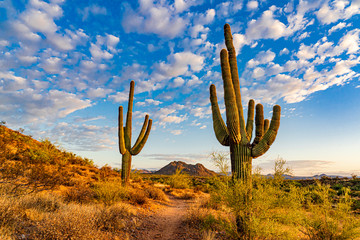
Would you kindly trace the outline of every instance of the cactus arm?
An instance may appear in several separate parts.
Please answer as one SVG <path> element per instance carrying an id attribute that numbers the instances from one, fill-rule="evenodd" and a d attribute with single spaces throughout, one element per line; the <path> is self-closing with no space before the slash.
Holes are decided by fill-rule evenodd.
<path id="1" fill-rule="evenodd" d="M 123 119 L 123 108 L 121 105 L 119 108 L 118 125 L 118 130 L 119 146 L 119 150 L 121 154 L 125 154 L 126 152 L 124 136 Z"/>
<path id="2" fill-rule="evenodd" d="M 210 97 L 212 113 L 213 121 L 213 126 L 216 137 L 219 142 L 224 146 L 229 146 L 229 133 L 227 128 L 224 122 L 219 109 L 217 97 L 216 93 L 216 89 L 215 85 L 212 84 L 210 87 Z"/>
<path id="3" fill-rule="evenodd" d="M 269 127 L 269 121 L 270 120 L 266 119 L 264 121 L 264 133 L 266 133 Z"/>
<path id="4" fill-rule="evenodd" d="M 130 86 L 129 97 L 127 114 L 125 130 L 125 145 L 127 149 L 130 149 L 131 147 L 132 126 L 132 111 L 133 105 L 134 89 L 134 85 L 135 85 L 134 81 L 131 81 Z"/>
<path id="5" fill-rule="evenodd" d="M 220 54 L 221 66 L 222 75 L 224 86 L 224 97 L 226 109 L 227 125 L 229 131 L 229 135 L 235 143 L 239 143 L 241 140 L 240 129 L 239 114 L 236 102 L 236 98 L 231 78 L 230 65 L 229 66 L 228 52 L 224 49 L 222 49 Z"/>
<path id="6" fill-rule="evenodd" d="M 245 124 L 243 110 L 241 99 L 240 87 L 238 71 L 236 55 L 235 49 L 233 45 L 233 38 L 231 33 L 231 29 L 229 24 L 225 24 L 224 28 L 225 44 L 227 48 L 229 57 L 229 61 L 233 86 L 236 98 L 236 102 L 239 114 L 240 128 L 241 136 L 246 136 L 245 128 Z M 244 140 L 248 139 L 244 137 L 243 140 Z"/>
<path id="7" fill-rule="evenodd" d="M 133 147 L 131 148 L 133 149 L 137 148 L 137 146 L 141 141 L 143 138 L 145 134 L 145 132 L 147 128 L 149 120 L 149 115 L 146 115 L 144 121 L 142 128 L 138 137 Z"/>
<path id="8" fill-rule="evenodd" d="M 262 104 L 257 104 L 256 107 L 256 118 L 255 116 L 256 133 L 255 140 L 254 138 L 253 145 L 254 145 L 258 144 L 262 138 L 264 134 L 264 121 L 263 108 Z"/>
<path id="9" fill-rule="evenodd" d="M 152 123 L 152 119 L 149 119 L 147 126 L 147 128 L 145 134 L 139 143 L 136 145 L 131 149 L 130 148 L 131 155 L 137 155 L 141 151 L 145 144 L 147 140 L 151 130 Z"/>
<path id="10" fill-rule="evenodd" d="M 252 152 L 251 154 L 253 158 L 259 157 L 260 156 L 264 154 L 269 148 L 274 141 L 276 137 L 278 129 L 280 125 L 280 120 L 281 108 L 279 105 L 275 105 L 273 109 L 273 114 L 269 128 L 266 133 L 257 145 L 252 148 Z"/>
<path id="11" fill-rule="evenodd" d="M 248 114 L 246 127 L 247 137 L 249 142 L 251 141 L 253 129 L 254 117 L 254 104 L 255 104 L 253 99 L 250 99 L 248 105 Z"/>

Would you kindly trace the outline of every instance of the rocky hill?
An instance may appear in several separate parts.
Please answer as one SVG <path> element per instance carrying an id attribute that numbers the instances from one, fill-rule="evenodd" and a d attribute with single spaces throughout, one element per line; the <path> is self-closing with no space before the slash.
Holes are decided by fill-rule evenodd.
<path id="1" fill-rule="evenodd" d="M 86 184 L 110 176 L 117 176 L 118 174 L 109 167 L 105 166 L 100 169 L 93 164 L 92 160 L 78 156 L 73 153 L 65 151 L 47 140 L 38 141 L 29 136 L 25 135 L 20 131 L 14 131 L 1 124 L 0 125 L 0 178 L 3 183 L 6 182 L 23 186 L 38 188 L 51 188 L 59 185 L 72 186 L 82 184 Z"/>
<path id="2" fill-rule="evenodd" d="M 202 176 L 206 177 L 211 176 L 215 176 L 216 174 L 215 172 L 208 169 L 203 166 L 202 164 L 198 163 L 194 165 L 185 163 L 186 162 L 178 161 L 173 161 L 159 170 L 155 172 L 155 174 L 166 175 L 170 175 L 175 174 L 176 170 L 178 169 L 182 169 L 182 172 L 186 173 L 192 176 Z"/>

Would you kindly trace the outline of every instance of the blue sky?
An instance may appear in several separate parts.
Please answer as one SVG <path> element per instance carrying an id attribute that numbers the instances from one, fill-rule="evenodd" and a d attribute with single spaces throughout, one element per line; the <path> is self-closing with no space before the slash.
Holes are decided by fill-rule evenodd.
<path id="1" fill-rule="evenodd" d="M 131 1 L 78 1 L 2 0 L 0 6 L 0 119 L 13 129 L 24 128 L 26 133 L 38 139 L 48 138 L 68 150 L 92 159 L 99 166 L 106 164 L 116 167 L 120 167 L 121 157 L 117 145 L 117 111 L 119 104 L 126 108 L 130 80 L 136 81 L 133 128 L 133 139 L 137 138 L 145 114 L 149 114 L 153 121 L 153 128 L 145 147 L 139 155 L 133 158 L 134 168 L 159 168 L 174 160 L 180 160 L 190 163 L 199 162 L 212 169 L 208 154 L 213 151 L 229 151 L 218 143 L 213 132 L 209 96 L 209 87 L 212 83 L 217 86 L 220 108 L 224 111 L 222 84 L 219 62 L 219 54 L 224 45 L 222 28 L 226 22 L 231 25 L 237 53 L 243 105 L 251 98 L 264 105 L 265 117 L 270 118 L 272 106 L 276 104 L 282 105 L 282 117 L 277 139 L 266 154 L 254 160 L 254 165 L 262 167 L 265 174 L 271 170 L 274 158 L 281 157 L 287 160 L 296 175 L 310 175 L 320 173 L 349 175 L 353 173 L 360 176 L 360 85 L 359 81 L 360 45 L 360 1 L 272 1 L 268 0 L 234 1 L 202 1 L 194 0 L 156 1 L 147 0 Z"/>

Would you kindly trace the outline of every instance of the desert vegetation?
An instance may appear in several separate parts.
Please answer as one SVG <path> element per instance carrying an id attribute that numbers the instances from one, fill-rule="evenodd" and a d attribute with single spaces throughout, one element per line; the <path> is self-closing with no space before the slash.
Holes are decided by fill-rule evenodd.
<path id="1" fill-rule="evenodd" d="M 99 169 L 91 160 L 80 157 L 59 148 L 48 140 L 38 141 L 17 131 L 13 131 L 2 124 L 0 128 L 0 211 L 0 239 L 129 239 L 132 231 L 138 226 L 142 216 L 147 214 L 160 203 L 169 201 L 164 191 L 154 186 L 152 182 L 144 181 L 139 177 L 127 186 L 122 185 L 120 174 L 107 165 Z"/>
<path id="2" fill-rule="evenodd" d="M 336 183 L 332 180 L 327 179 L 304 181 L 285 180 L 283 174 L 289 172 L 284 160 L 278 159 L 275 164 L 273 178 L 262 176 L 259 169 L 253 174 L 253 186 L 251 190 L 252 201 L 244 201 L 247 197 L 248 187 L 244 182 L 224 177 L 214 179 L 209 196 L 198 200 L 189 211 L 188 220 L 191 224 L 197 225 L 203 232 L 215 239 L 358 239 L 360 232 L 360 220 L 356 213 L 358 197 L 356 192 L 352 190 L 359 180 L 353 179 L 337 180 L 343 183 Z M 239 231 L 236 218 L 248 214 L 244 219 L 249 231 L 245 233 Z M 345 188 L 344 184 L 350 186 Z M 332 181 L 332 185 L 328 184 Z"/>
<path id="3" fill-rule="evenodd" d="M 62 150 L 47 140 L 37 141 L 19 132 L 1 126 L 0 151 L 5 154 L 1 159 L 0 208 L 0 239 L 140 239 L 144 232 L 150 237 L 171 229 L 164 237 L 169 236 L 190 239 L 358 239 L 360 231 L 360 222 L 357 214 L 360 208 L 360 180 L 355 176 L 348 179 L 337 179 L 323 178 L 319 180 L 285 180 L 283 176 L 291 171 L 286 166 L 286 161 L 279 159 L 275 162 L 273 178 L 264 177 L 259 170 L 253 172 L 251 189 L 243 182 L 225 174 L 229 162 L 226 154 L 212 153 L 214 164 L 225 173 L 211 177 L 192 176 L 178 169 L 171 175 L 142 174 L 137 171 L 131 171 L 129 184 L 123 185 L 119 172 L 108 166 L 98 168 L 91 161 Z M 247 233 L 239 231 L 236 218 L 248 214 L 243 218 L 249 228 Z M 252 197 L 251 201 L 244 201 L 250 192 Z M 50 175 L 55 172 L 64 173 Z"/>

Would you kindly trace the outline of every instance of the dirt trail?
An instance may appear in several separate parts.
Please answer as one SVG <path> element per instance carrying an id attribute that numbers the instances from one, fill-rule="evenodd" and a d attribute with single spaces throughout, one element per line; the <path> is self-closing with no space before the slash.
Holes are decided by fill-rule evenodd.
<path id="1" fill-rule="evenodd" d="M 170 202 L 161 209 L 149 216 L 144 219 L 142 224 L 132 235 L 131 239 L 152 240 L 172 240 L 195 239 L 199 239 L 196 235 L 189 232 L 187 228 L 183 223 L 187 210 L 189 206 L 189 202 L 185 200 L 174 198 L 173 196 L 169 196 Z"/>

